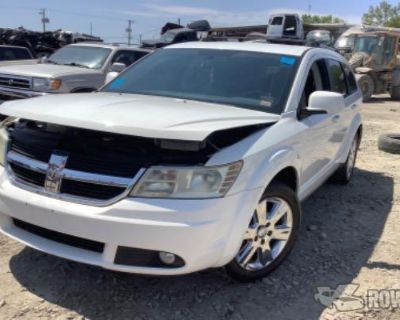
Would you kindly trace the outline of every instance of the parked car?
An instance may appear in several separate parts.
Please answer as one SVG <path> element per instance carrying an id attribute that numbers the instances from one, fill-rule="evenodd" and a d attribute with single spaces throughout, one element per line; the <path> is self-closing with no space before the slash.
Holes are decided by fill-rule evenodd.
<path id="1" fill-rule="evenodd" d="M 92 92 L 104 85 L 107 73 L 111 71 L 119 72 L 151 52 L 150 50 L 112 45 L 89 43 L 81 43 L 66 46 L 57 51 L 42 63 L 31 65 L 20 65 L 0 67 L 0 96 L 8 98 L 26 98 L 46 95 L 56 93 L 72 93 Z"/>
<path id="2" fill-rule="evenodd" d="M 15 46 L 4 45 L 0 45 L 0 66 L 12 65 L 23 64 L 34 64 L 38 62 L 33 56 L 29 49 L 23 47 Z"/>
<path id="3" fill-rule="evenodd" d="M 352 72 L 344 58 L 332 50 L 294 46 L 259 43 L 197 42 L 176 45 L 160 49 L 126 70 L 96 93 L 86 94 L 51 95 L 35 99 L 7 102 L 0 106 L 0 115 L 7 118 L 2 122 L 0 170 L 0 231 L 33 248 L 65 258 L 119 271 L 159 275 L 185 274 L 208 268 L 225 266 L 230 275 L 242 281 L 254 280 L 267 275 L 287 257 L 298 236 L 301 216 L 301 202 L 333 175 L 335 182 L 346 184 L 351 179 L 362 132 L 360 111 L 361 95 Z"/>
<path id="4" fill-rule="evenodd" d="M 169 30 L 162 35 L 161 38 L 153 40 L 143 40 L 142 45 L 143 48 L 159 48 L 164 47 L 168 45 L 193 41 L 198 41 L 197 31 L 192 29 L 184 28 L 175 29 Z"/>

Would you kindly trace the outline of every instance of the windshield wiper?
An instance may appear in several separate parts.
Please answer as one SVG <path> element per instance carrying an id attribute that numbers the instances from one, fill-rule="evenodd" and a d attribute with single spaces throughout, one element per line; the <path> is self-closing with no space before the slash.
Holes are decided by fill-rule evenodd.
<path id="1" fill-rule="evenodd" d="M 60 64 L 56 62 L 51 60 L 46 60 L 45 63 L 54 64 L 54 65 L 58 65 Z"/>
<path id="2" fill-rule="evenodd" d="M 90 68 L 86 65 L 80 64 L 79 63 L 71 62 L 72 63 L 67 63 L 63 65 L 70 66 L 74 66 L 84 68 Z"/>

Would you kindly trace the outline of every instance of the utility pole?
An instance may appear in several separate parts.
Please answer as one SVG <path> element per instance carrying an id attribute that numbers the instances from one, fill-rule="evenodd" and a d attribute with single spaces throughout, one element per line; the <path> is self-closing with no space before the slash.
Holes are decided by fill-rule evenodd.
<path id="1" fill-rule="evenodd" d="M 141 46 L 142 42 L 142 34 L 139 34 L 139 43 Z"/>
<path id="2" fill-rule="evenodd" d="M 43 27 L 43 32 L 46 32 L 46 24 L 50 22 L 49 18 L 47 17 L 46 16 L 46 9 L 40 9 L 39 14 L 42 17 L 41 20 Z"/>
<path id="3" fill-rule="evenodd" d="M 91 21 L 90 26 L 90 34 L 92 37 L 93 33 L 93 26 Z"/>
<path id="4" fill-rule="evenodd" d="M 178 18 L 178 25 L 181 25 L 181 18 Z"/>
<path id="5" fill-rule="evenodd" d="M 135 22 L 132 20 L 128 20 L 128 29 L 127 27 L 126 31 L 128 34 L 128 46 L 130 46 L 132 41 L 132 24 Z"/>

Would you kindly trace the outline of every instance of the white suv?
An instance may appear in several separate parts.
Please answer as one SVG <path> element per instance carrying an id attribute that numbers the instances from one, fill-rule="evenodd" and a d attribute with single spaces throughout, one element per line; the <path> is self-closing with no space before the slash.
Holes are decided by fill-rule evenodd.
<path id="1" fill-rule="evenodd" d="M 261 43 L 201 43 L 196 42 L 171 46 L 157 51 L 132 66 L 97 93 L 58 95 L 4 103 L 0 108 L 2 116 L 0 186 L 0 230 L 5 234 L 33 248 L 65 258 L 119 271 L 159 275 L 185 274 L 212 267 L 226 266 L 230 276 L 243 281 L 252 280 L 265 276 L 280 264 L 292 248 L 298 235 L 301 215 L 300 203 L 330 177 L 341 183 L 347 183 L 351 178 L 362 131 L 360 111 L 361 94 L 350 69 L 344 59 L 333 51 L 322 49 Z"/>

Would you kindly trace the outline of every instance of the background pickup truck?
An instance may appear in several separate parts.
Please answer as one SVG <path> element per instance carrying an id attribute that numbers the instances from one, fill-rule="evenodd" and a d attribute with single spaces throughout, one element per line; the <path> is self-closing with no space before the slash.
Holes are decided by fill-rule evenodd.
<path id="1" fill-rule="evenodd" d="M 75 44 L 66 46 L 57 51 L 48 58 L 37 64 L 27 64 L 3 66 L 0 65 L 0 100 L 6 100 L 18 98 L 26 98 L 55 93 L 67 93 L 90 92 L 94 91 L 104 85 L 106 76 L 109 72 L 120 72 L 124 69 L 144 56 L 151 52 L 151 50 L 128 47 L 122 47 L 114 45 L 96 44 Z"/>
<path id="2" fill-rule="evenodd" d="M 34 57 L 28 48 L 18 46 L 0 45 L 0 66 L 34 64 L 38 63 L 38 59 L 34 59 Z"/>

